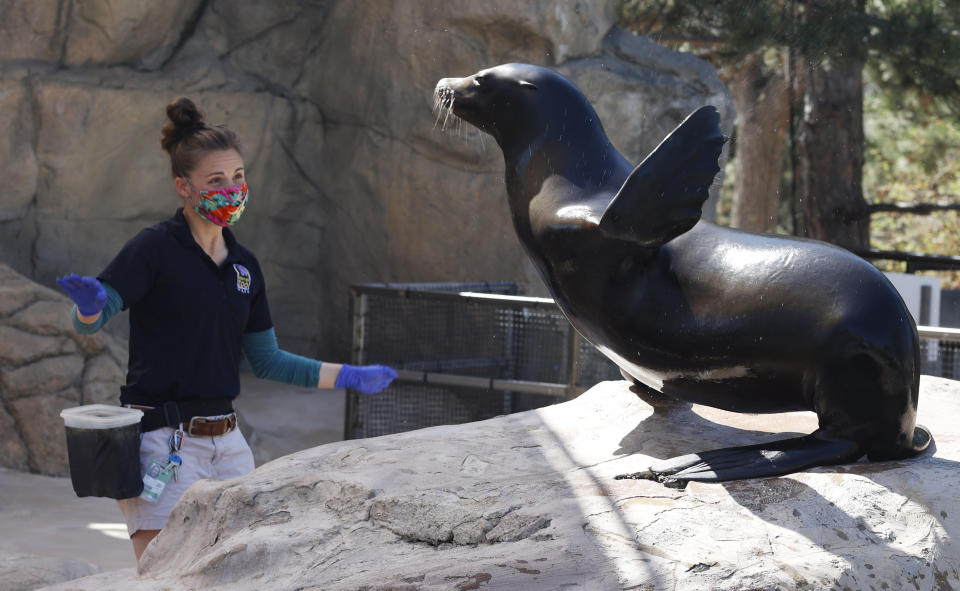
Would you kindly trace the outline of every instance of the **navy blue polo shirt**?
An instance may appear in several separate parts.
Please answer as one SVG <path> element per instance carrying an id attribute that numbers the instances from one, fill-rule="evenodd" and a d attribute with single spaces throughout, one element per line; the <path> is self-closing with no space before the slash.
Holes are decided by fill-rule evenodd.
<path id="1" fill-rule="evenodd" d="M 243 333 L 272 329 L 263 277 L 258 262 L 252 253 L 238 243 L 229 229 L 222 229 L 229 255 L 219 267 L 194 240 L 180 208 L 173 217 L 141 232 L 128 242 L 98 278 L 115 289 L 123 299 L 124 309 L 130 308 L 129 364 L 126 385 L 121 388 L 121 403 L 153 405 L 163 402 L 202 399 L 233 399 L 240 393 L 239 369 Z"/>

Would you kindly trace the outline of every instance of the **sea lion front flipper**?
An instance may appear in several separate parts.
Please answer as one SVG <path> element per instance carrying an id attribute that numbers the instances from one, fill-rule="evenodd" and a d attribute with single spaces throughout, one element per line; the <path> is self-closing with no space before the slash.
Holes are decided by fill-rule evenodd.
<path id="1" fill-rule="evenodd" d="M 700 220 L 702 203 L 709 197 L 709 188 L 719 170 L 718 159 L 726 140 L 719 128 L 719 115 L 715 107 L 707 106 L 699 109 L 690 115 L 667 136 L 630 174 L 604 212 L 598 227 L 607 236 L 653 247 L 663 244 L 694 226 Z"/>
<path id="2" fill-rule="evenodd" d="M 858 442 L 826 436 L 819 430 L 807 436 L 748 446 L 726 448 L 681 456 L 655 462 L 646 470 L 638 473 L 619 475 L 617 479 L 643 479 L 659 481 L 669 487 L 682 488 L 690 481 L 715 482 L 741 479 L 778 476 L 813 467 L 853 462 L 865 454 L 865 446 Z"/>

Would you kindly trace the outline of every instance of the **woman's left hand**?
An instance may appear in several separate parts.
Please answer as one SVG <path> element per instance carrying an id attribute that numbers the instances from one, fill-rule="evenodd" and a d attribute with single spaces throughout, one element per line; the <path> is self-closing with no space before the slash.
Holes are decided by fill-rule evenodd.
<path id="1" fill-rule="evenodd" d="M 374 394 L 387 387 L 398 375 L 396 371 L 391 368 L 382 365 L 354 366 L 343 363 L 335 383 L 335 388 L 350 388 L 355 389 L 365 394 Z"/>

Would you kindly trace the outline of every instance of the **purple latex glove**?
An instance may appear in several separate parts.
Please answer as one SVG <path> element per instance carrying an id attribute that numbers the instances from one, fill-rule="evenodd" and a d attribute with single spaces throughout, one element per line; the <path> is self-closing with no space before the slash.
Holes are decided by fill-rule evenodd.
<path id="1" fill-rule="evenodd" d="M 107 294 L 101 283 L 95 277 L 81 276 L 74 274 L 69 274 L 56 280 L 59 285 L 77 305 L 78 311 L 85 316 L 94 316 L 103 309 L 107 301 Z"/>
<path id="2" fill-rule="evenodd" d="M 391 368 L 382 365 L 356 366 L 343 364 L 335 383 L 335 388 L 350 388 L 355 389 L 365 394 L 373 394 L 387 387 L 398 374 Z"/>

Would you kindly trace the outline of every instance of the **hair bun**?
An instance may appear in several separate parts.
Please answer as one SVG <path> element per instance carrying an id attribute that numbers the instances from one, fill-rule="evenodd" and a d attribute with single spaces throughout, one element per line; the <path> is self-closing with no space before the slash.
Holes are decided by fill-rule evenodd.
<path id="1" fill-rule="evenodd" d="M 161 145 L 171 159 L 171 171 L 174 177 L 187 177 L 196 166 L 200 158 L 211 151 L 226 150 L 235 150 L 238 154 L 242 154 L 241 144 L 236 133 L 224 125 L 211 125 L 206 123 L 204 115 L 189 98 L 181 97 L 174 100 L 167 106 L 166 111 L 169 120 L 162 130 Z"/>
<path id="2" fill-rule="evenodd" d="M 169 122 L 163 127 L 161 143 L 164 150 L 169 152 L 181 140 L 206 126 L 204 114 L 200 111 L 192 100 L 186 97 L 179 97 L 166 106 L 166 112 Z"/>
<path id="3" fill-rule="evenodd" d="M 186 97 L 180 97 L 171 102 L 166 109 L 167 117 L 178 127 L 195 127 L 203 124 L 205 119 L 204 114 L 198 109 L 193 101 Z"/>

